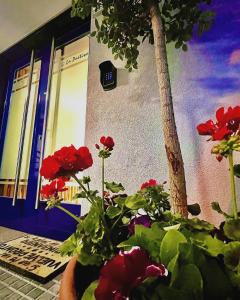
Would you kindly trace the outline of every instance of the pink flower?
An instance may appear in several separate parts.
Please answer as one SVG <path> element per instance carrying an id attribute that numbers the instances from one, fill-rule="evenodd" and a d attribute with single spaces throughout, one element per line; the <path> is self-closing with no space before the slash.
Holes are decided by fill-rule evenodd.
<path id="1" fill-rule="evenodd" d="M 122 251 L 104 265 L 100 272 L 99 284 L 95 292 L 96 300 L 120 300 L 128 299 L 129 295 L 132 290 L 143 282 L 146 278 L 151 277 L 158 277 L 167 276 L 168 272 L 163 265 L 152 262 L 147 253 L 138 247 L 134 247 L 129 251 Z"/>
<path id="2" fill-rule="evenodd" d="M 158 185 L 156 180 L 154 179 L 150 179 L 149 181 L 142 184 L 140 189 L 142 190 L 143 189 L 149 187 Z"/>

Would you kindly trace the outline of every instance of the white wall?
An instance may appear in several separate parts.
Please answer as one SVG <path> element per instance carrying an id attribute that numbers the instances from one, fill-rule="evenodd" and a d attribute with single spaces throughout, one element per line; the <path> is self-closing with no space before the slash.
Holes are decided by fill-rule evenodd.
<path id="1" fill-rule="evenodd" d="M 94 154 L 94 166 L 85 173 L 92 175 L 94 188 L 100 189 L 100 163 L 94 145 L 102 135 L 109 135 L 113 137 L 116 143 L 112 157 L 107 160 L 106 167 L 107 180 L 121 182 L 126 188 L 127 193 L 134 193 L 141 184 L 151 178 L 155 178 L 161 182 L 168 180 L 168 172 L 161 126 L 160 109 L 160 103 L 154 59 L 153 46 L 145 42 L 140 48 L 139 69 L 131 73 L 124 70 L 124 63 L 120 61 L 114 61 L 110 50 L 104 45 L 98 44 L 95 38 L 90 38 L 90 45 L 87 114 L 86 143 Z M 210 154 L 212 145 L 206 142 L 206 138 L 198 136 L 196 129 L 197 124 L 214 116 L 215 109 L 221 105 L 233 105 L 227 97 L 224 101 L 212 96 L 210 91 L 203 90 L 196 80 L 202 76 L 207 76 L 209 67 L 204 53 L 199 46 L 192 44 L 187 54 L 175 50 L 173 46 L 168 46 L 168 54 L 171 77 L 175 115 L 184 162 L 186 175 L 188 199 L 189 204 L 197 202 L 201 205 L 202 213 L 200 217 L 218 224 L 221 219 L 219 215 L 211 210 L 210 205 L 211 201 L 219 201 L 225 211 L 230 209 L 230 194 L 227 162 L 218 163 L 214 156 Z M 101 86 L 99 78 L 100 74 L 98 66 L 102 61 L 110 59 L 118 69 L 118 85 L 115 90 L 104 92 Z M 92 22 L 92 30 L 94 30 L 94 22 Z"/>

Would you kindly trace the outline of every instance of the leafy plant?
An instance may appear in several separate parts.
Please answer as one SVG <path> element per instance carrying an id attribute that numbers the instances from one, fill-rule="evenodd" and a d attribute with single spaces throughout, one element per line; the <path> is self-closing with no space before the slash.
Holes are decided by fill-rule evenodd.
<path id="1" fill-rule="evenodd" d="M 102 163 L 102 191 L 90 190 L 91 179 L 87 177 L 78 178 L 77 173 L 92 166 L 92 156 L 87 147 L 64 147 L 45 159 L 41 169 L 41 175 L 50 180 L 50 183 L 42 187 L 42 194 L 47 200 L 47 209 L 59 208 L 77 221 L 77 231 L 62 244 L 61 251 L 63 255 L 77 256 L 79 262 L 83 265 L 93 265 L 101 268 L 98 280 L 93 282 L 86 290 L 82 299 L 118 299 L 144 300 L 148 298 L 162 300 L 185 299 L 208 300 L 216 299 L 225 300 L 238 300 L 240 292 L 240 220 L 234 204 L 232 214 L 224 213 L 217 202 L 212 202 L 212 208 L 226 218 L 224 223 L 218 228 L 208 222 L 195 217 L 188 219 L 170 212 L 169 195 L 164 189 L 164 184 L 159 184 L 156 180 L 152 179 L 144 183 L 136 193 L 132 195 L 123 194 L 124 188 L 122 184 L 105 180 L 105 160 L 110 157 L 114 147 L 114 140 L 109 137 L 101 137 L 100 142 L 101 146 L 95 144 Z M 227 158 L 232 157 L 234 151 L 238 151 L 237 145 L 238 128 L 240 124 L 240 107 L 229 108 L 227 112 L 221 109 L 218 113 L 218 123 L 209 122 L 198 125 L 199 134 L 210 134 L 213 140 L 220 140 L 219 149 L 227 144 L 232 146 L 220 154 Z M 66 190 L 65 184 L 71 177 L 79 183 L 79 191 L 75 197 L 85 198 L 90 202 L 91 206 L 89 213 L 81 218 L 73 214 L 62 206 L 61 192 Z M 230 183 L 235 176 L 230 167 Z M 232 188 L 232 200 L 235 204 L 234 194 Z M 213 150 L 213 154 L 220 155 Z"/>

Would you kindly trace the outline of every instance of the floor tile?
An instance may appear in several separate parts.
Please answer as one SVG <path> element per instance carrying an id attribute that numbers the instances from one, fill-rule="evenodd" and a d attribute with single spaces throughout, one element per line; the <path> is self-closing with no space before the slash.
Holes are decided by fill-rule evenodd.
<path id="1" fill-rule="evenodd" d="M 22 280 L 18 279 L 18 280 L 11 284 L 11 288 L 12 287 L 15 289 L 19 289 L 25 285 L 26 285 L 26 282 Z"/>
<path id="2" fill-rule="evenodd" d="M 19 291 L 26 295 L 27 294 L 36 287 L 34 287 L 34 286 L 30 284 L 27 284 L 21 288 L 20 289 Z"/>
<path id="3" fill-rule="evenodd" d="M 36 299 L 38 300 L 53 300 L 54 298 L 54 296 L 50 294 L 45 292 L 44 294 L 40 295 L 41 296 Z"/>
<path id="4" fill-rule="evenodd" d="M 13 292 L 11 290 L 5 287 L 6 288 L 1 289 L 0 292 L 0 298 L 1 300 L 5 298 L 7 296 L 11 294 Z"/>
<path id="5" fill-rule="evenodd" d="M 44 291 L 40 289 L 36 288 L 35 289 L 31 291 L 31 292 L 27 294 L 27 296 L 32 298 L 35 299 L 39 297 L 40 295 L 44 293 Z"/>

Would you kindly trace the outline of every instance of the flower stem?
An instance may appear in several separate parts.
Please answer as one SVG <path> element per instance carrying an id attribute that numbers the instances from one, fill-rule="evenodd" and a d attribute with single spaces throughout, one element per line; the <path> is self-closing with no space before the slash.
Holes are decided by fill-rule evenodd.
<path id="1" fill-rule="evenodd" d="M 74 219 L 75 219 L 78 223 L 82 220 L 76 216 L 68 210 L 61 206 L 62 205 L 57 205 L 56 207 L 64 212 Z"/>
<path id="2" fill-rule="evenodd" d="M 234 174 L 233 161 L 233 154 L 231 151 L 228 157 L 229 158 L 230 176 L 230 183 L 231 191 L 232 205 L 234 218 L 237 219 L 238 217 L 237 201 L 236 196 L 236 190 Z"/>
<path id="3" fill-rule="evenodd" d="M 74 173 L 72 176 L 83 190 L 86 194 L 87 197 L 86 198 L 92 205 L 93 203 L 93 201 L 89 195 L 89 191 L 88 191 L 77 177 Z"/>
<path id="4" fill-rule="evenodd" d="M 104 227 L 105 227 L 106 235 L 108 242 L 111 253 L 112 251 L 113 253 L 114 249 L 111 239 L 110 235 L 110 231 L 105 217 L 104 197 L 104 190 L 105 172 L 105 164 L 104 157 L 102 157 L 102 201 L 101 205 L 102 215 L 102 219 Z"/>
<path id="5" fill-rule="evenodd" d="M 102 157 L 102 194 L 103 204 L 104 202 L 104 171 L 105 173 L 104 166 L 104 157 Z"/>

